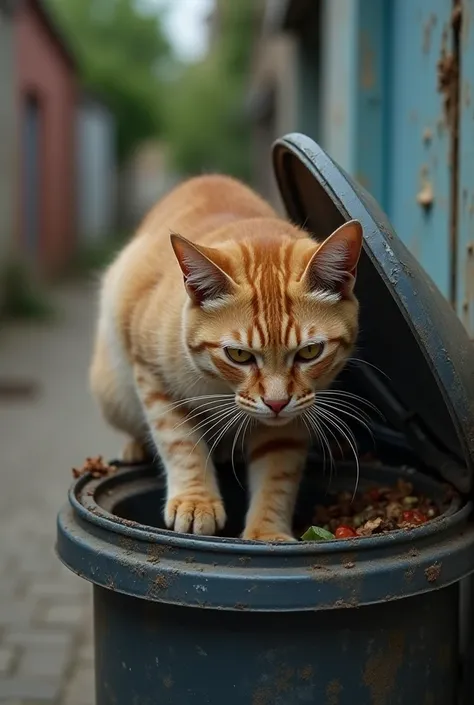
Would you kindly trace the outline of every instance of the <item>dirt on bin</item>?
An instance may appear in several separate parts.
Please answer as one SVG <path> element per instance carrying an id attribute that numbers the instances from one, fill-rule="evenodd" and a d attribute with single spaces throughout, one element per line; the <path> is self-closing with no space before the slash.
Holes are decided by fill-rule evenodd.
<path id="1" fill-rule="evenodd" d="M 75 480 L 76 479 L 84 475 L 89 474 L 94 478 L 99 478 L 108 476 L 116 472 L 117 468 L 104 462 L 103 457 L 99 455 L 95 457 L 88 457 L 81 468 L 72 468 L 72 474 Z"/>

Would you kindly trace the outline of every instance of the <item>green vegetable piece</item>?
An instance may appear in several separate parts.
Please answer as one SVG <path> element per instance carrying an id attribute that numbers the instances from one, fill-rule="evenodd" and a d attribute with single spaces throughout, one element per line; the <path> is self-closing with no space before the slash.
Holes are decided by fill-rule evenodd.
<path id="1" fill-rule="evenodd" d="M 301 536 L 301 540 L 306 541 L 325 541 L 335 539 L 334 534 L 327 530 L 321 527 L 316 526 L 312 526 Z"/>

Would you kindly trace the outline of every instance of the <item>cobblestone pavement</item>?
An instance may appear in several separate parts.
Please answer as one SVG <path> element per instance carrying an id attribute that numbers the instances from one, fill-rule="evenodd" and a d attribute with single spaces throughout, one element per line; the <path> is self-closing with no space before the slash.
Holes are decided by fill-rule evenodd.
<path id="1" fill-rule="evenodd" d="M 11 382 L 15 379 L 33 379 L 39 387 L 36 396 L 15 397 L 0 393 L 0 703 L 10 705 L 94 705 L 91 609 L 91 587 L 62 567 L 54 553 L 56 512 L 65 499 L 71 479 L 71 466 L 80 464 L 87 455 L 102 454 L 107 458 L 116 455 L 121 440 L 102 422 L 89 396 L 86 381 L 95 307 L 92 286 L 74 285 L 57 292 L 59 320 L 53 324 L 12 326 L 0 331 L 0 378 Z"/>

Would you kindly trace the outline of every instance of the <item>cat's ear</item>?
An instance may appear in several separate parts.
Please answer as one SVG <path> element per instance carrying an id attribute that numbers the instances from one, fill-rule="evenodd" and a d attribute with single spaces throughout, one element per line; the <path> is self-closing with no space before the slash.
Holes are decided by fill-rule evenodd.
<path id="1" fill-rule="evenodd" d="M 303 275 L 303 279 L 311 292 L 327 292 L 337 294 L 343 297 L 351 294 L 355 282 L 357 266 L 361 251 L 363 239 L 363 233 L 361 224 L 356 219 L 345 223 L 330 235 L 319 247 L 310 260 Z"/>
<path id="2" fill-rule="evenodd" d="M 171 238 L 171 244 L 183 274 L 185 286 L 188 294 L 195 304 L 200 305 L 232 293 L 236 286 L 235 282 L 224 270 L 225 260 L 222 254 L 216 249 L 196 245 L 179 235 L 172 233 Z"/>

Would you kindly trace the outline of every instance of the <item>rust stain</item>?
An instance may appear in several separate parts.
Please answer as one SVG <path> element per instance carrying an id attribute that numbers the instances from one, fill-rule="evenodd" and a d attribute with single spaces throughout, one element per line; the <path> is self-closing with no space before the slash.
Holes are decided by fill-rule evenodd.
<path id="1" fill-rule="evenodd" d="M 390 703 L 392 691 L 395 686 L 397 673 L 403 661 L 405 642 L 405 636 L 403 630 L 392 630 L 389 635 L 387 647 L 374 654 L 369 656 L 364 673 L 364 682 L 371 694 L 371 701 L 370 705 L 387 705 Z"/>
<path id="2" fill-rule="evenodd" d="M 361 87 L 365 90 L 369 90 L 373 89 L 376 83 L 374 52 L 371 45 L 370 39 L 366 32 L 362 31 L 360 34 L 361 58 L 360 69 L 360 76 L 359 78 Z"/>
<path id="3" fill-rule="evenodd" d="M 160 593 L 168 588 L 171 582 L 170 578 L 165 575 L 157 575 L 151 583 L 147 592 L 147 596 L 151 597 L 159 595 Z"/>
<path id="4" fill-rule="evenodd" d="M 129 537 L 121 535 L 119 535 L 119 539 L 118 542 L 120 547 L 128 554 L 134 551 L 135 542 Z"/>
<path id="5" fill-rule="evenodd" d="M 409 567 L 405 572 L 405 580 L 407 583 L 411 583 L 415 573 L 415 568 L 413 567 Z"/>
<path id="6" fill-rule="evenodd" d="M 450 178 L 450 258 L 449 266 L 450 276 L 450 287 L 449 298 L 452 305 L 456 308 L 457 298 L 457 260 L 458 238 L 458 218 L 459 164 L 460 82 L 460 70 L 462 11 L 461 0 L 453 0 L 453 9 L 451 15 L 450 28 L 445 27 L 442 36 L 441 52 L 437 67 L 438 77 L 438 91 L 443 97 L 443 108 L 446 124 L 450 131 L 450 149 L 449 156 Z"/>
<path id="7" fill-rule="evenodd" d="M 252 705 L 273 705 L 274 701 L 272 694 L 271 689 L 267 687 L 259 687 L 254 693 L 252 697 Z"/>
<path id="8" fill-rule="evenodd" d="M 168 547 L 155 544 L 151 544 L 148 548 L 147 553 L 147 562 L 154 564 L 159 563 L 163 555 L 169 550 Z"/>
<path id="9" fill-rule="evenodd" d="M 301 668 L 298 672 L 298 678 L 305 681 L 309 680 L 313 675 L 313 667 L 309 664 Z"/>
<path id="10" fill-rule="evenodd" d="M 294 669 L 287 666 L 281 666 L 281 667 L 275 681 L 276 692 L 279 694 L 290 690 L 292 684 L 291 684 L 294 674 Z"/>
<path id="11" fill-rule="evenodd" d="M 327 698 L 326 705 L 339 705 L 340 700 L 339 697 L 343 690 L 343 687 L 339 681 L 336 679 L 331 681 L 328 685 L 326 689 L 326 696 Z"/>
<path id="12" fill-rule="evenodd" d="M 453 99 L 453 86 L 457 83 L 458 77 L 458 65 L 455 57 L 453 53 L 449 53 L 443 44 L 442 53 L 437 65 L 438 75 L 438 90 L 443 96 L 443 100 L 444 112 L 448 125 L 452 126 L 454 123 L 454 114 L 457 108 Z"/>
<path id="13" fill-rule="evenodd" d="M 173 679 L 168 675 L 163 678 L 163 683 L 166 688 L 169 689 L 173 687 L 174 683 Z"/>
<path id="14" fill-rule="evenodd" d="M 437 581 L 440 575 L 442 566 L 441 563 L 437 562 L 425 569 L 425 575 L 428 582 L 432 583 Z"/>

